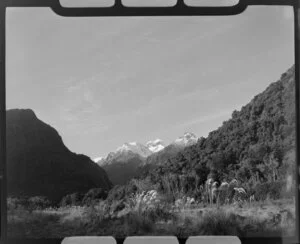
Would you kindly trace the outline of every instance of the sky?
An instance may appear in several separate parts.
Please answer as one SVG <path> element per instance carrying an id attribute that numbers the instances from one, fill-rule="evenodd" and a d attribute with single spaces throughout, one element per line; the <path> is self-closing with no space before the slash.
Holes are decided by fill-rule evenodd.
<path id="1" fill-rule="evenodd" d="M 41 120 L 55 128 L 62 137 L 65 144 L 71 151 L 88 155 L 93 158 L 106 155 L 126 142 L 136 141 L 142 143 L 159 138 L 168 144 L 186 132 L 192 132 L 199 137 L 204 136 L 221 126 L 223 121 L 230 118 L 233 110 L 238 110 L 271 83 L 277 81 L 284 72 L 294 64 L 293 18 L 292 7 L 265 7 L 250 7 L 241 15 L 222 17 L 107 17 L 103 18 L 87 17 L 76 18 L 58 16 L 48 8 L 7 8 L 6 53 L 7 109 L 16 108 L 31 108 Z"/>

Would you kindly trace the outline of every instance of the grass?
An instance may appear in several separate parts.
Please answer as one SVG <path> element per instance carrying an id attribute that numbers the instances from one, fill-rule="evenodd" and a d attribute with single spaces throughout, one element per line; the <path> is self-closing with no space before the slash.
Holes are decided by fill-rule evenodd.
<path id="1" fill-rule="evenodd" d="M 84 235 L 111 235 L 117 237 L 122 237 L 130 235 L 175 235 L 181 237 L 186 237 L 192 235 L 235 235 L 244 237 L 247 236 L 273 236 L 292 235 L 295 230 L 295 203 L 290 200 L 282 200 L 275 201 L 266 201 L 246 203 L 241 206 L 226 205 L 219 208 L 213 207 L 204 207 L 200 204 L 191 208 L 186 208 L 172 211 L 169 205 L 159 205 L 146 211 L 135 211 L 132 209 L 126 209 L 118 210 L 119 214 L 113 216 L 109 215 L 108 206 L 103 203 L 99 203 L 93 206 L 86 206 L 80 207 L 72 206 L 54 209 L 49 208 L 41 210 L 30 211 L 23 208 L 8 209 L 8 236 L 15 238 L 59 238 L 67 236 Z"/>

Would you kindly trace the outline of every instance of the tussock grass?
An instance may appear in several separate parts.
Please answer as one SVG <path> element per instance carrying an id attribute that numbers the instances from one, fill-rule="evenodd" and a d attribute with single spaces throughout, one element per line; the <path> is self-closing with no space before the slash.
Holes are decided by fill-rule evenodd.
<path id="1" fill-rule="evenodd" d="M 69 206 L 58 208 L 47 208 L 43 210 L 38 210 L 30 211 L 23 208 L 8 209 L 8 236 L 16 238 L 58 238 L 66 236 L 87 235 L 112 235 L 116 237 L 122 237 L 130 235 L 175 235 L 181 237 L 186 237 L 192 235 L 235 235 L 244 237 L 251 236 L 283 236 L 292 235 L 295 230 L 295 206 L 293 202 L 288 200 L 278 200 L 273 202 L 267 201 L 254 202 L 250 205 L 246 203 L 241 207 L 230 205 L 225 205 L 219 208 L 213 207 L 204 207 L 200 204 L 189 209 L 183 208 L 172 212 L 169 204 L 158 204 L 157 206 L 141 211 L 141 208 L 121 208 L 116 213 L 125 213 L 111 215 L 109 210 L 111 205 L 107 206 L 104 202 L 89 206 Z"/>

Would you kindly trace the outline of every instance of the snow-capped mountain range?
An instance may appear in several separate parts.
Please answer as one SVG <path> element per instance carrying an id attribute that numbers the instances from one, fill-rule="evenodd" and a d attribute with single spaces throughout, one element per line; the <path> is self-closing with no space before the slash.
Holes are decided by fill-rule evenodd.
<path id="1" fill-rule="evenodd" d="M 122 185 L 145 170 L 156 166 L 165 162 L 164 158 L 174 155 L 185 147 L 196 143 L 198 138 L 192 133 L 185 133 L 185 134 L 166 146 L 162 140 L 158 139 L 151 141 L 149 141 L 144 144 L 136 142 L 128 142 L 119 147 L 113 152 L 109 153 L 106 158 L 100 157 L 93 160 L 103 168 L 106 172 L 109 178 L 114 185 Z"/>
<path id="2" fill-rule="evenodd" d="M 126 153 L 126 152 L 130 151 L 141 156 L 142 157 L 147 157 L 153 153 L 148 147 L 140 143 L 136 142 L 132 142 L 128 143 L 125 143 L 120 147 L 117 148 L 116 152 L 122 153 Z"/>
<path id="3" fill-rule="evenodd" d="M 100 165 L 107 164 L 113 160 L 122 161 L 126 158 L 130 157 L 133 155 L 138 155 L 142 158 L 146 158 L 151 155 L 153 154 L 161 151 L 166 147 L 164 143 L 161 139 L 157 139 L 152 141 L 148 141 L 145 145 L 142 144 L 137 142 L 133 142 L 125 143 L 121 146 L 117 148 L 115 152 L 110 152 L 105 159 L 105 157 L 98 157 L 93 160 Z M 178 138 L 169 145 L 173 145 L 183 147 L 192 145 L 196 143 L 198 139 L 193 133 L 186 132 L 184 135 Z"/>

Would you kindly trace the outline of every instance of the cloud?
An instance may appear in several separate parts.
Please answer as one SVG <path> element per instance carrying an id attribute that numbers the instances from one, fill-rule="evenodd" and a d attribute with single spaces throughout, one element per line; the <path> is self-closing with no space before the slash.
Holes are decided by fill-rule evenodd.
<path id="1" fill-rule="evenodd" d="M 91 119 L 101 108 L 101 104 L 99 100 L 94 94 L 92 87 L 93 87 L 93 82 L 95 82 L 95 77 L 91 77 L 89 78 L 80 80 L 73 78 L 68 79 L 64 82 L 66 91 L 64 95 L 62 103 L 60 107 L 60 113 L 61 119 L 69 123 L 73 122 L 78 124 Z"/>
<path id="2" fill-rule="evenodd" d="M 199 118 L 194 118 L 190 120 L 183 123 L 181 123 L 174 126 L 177 127 L 186 127 L 202 123 L 206 123 L 224 117 L 230 117 L 232 112 L 232 109 L 225 110 L 219 111 L 215 113 L 210 114 L 198 117 Z"/>
<path id="3" fill-rule="evenodd" d="M 219 86 L 218 89 L 214 88 L 204 89 L 198 89 L 188 92 L 187 92 L 183 94 L 178 96 L 177 99 L 181 101 L 193 99 L 198 99 L 196 100 L 206 101 L 211 99 L 215 97 L 219 94 Z"/>
<path id="4" fill-rule="evenodd" d="M 60 112 L 60 116 L 61 118 L 65 123 L 66 128 L 65 129 L 69 131 L 73 134 L 87 135 L 103 133 L 111 128 L 111 125 L 110 125 L 104 121 L 106 120 L 98 121 L 100 120 L 91 119 L 86 115 L 88 114 L 92 114 L 94 110 L 91 106 L 91 108 L 87 108 L 83 110 L 77 110 L 73 108 L 62 108 Z M 82 128 L 86 128 L 83 131 Z"/>
<path id="5" fill-rule="evenodd" d="M 85 101 L 92 104 L 95 102 L 93 94 L 91 90 L 89 89 L 85 89 L 83 92 L 83 97 L 84 101 Z"/>

